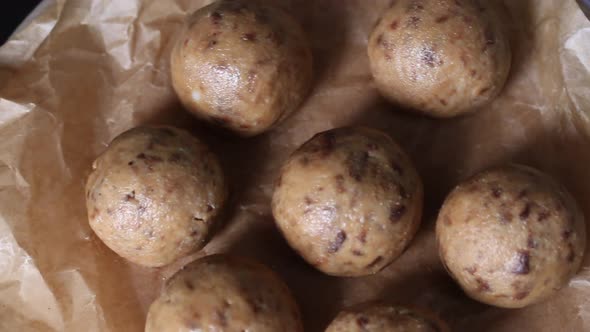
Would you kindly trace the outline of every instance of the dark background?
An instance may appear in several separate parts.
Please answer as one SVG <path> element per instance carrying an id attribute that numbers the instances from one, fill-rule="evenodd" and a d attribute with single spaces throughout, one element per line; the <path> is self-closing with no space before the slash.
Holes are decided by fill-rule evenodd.
<path id="1" fill-rule="evenodd" d="M 0 10 L 0 45 L 2 45 L 15 29 L 36 6 L 41 0 L 18 0 L 16 1 L 5 1 L 8 3 L 3 3 Z"/>

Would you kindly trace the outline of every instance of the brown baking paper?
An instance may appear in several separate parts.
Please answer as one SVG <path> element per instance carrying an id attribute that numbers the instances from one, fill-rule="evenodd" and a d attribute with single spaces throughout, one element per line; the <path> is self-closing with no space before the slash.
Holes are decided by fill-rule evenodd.
<path id="1" fill-rule="evenodd" d="M 590 259 L 566 288 L 548 301 L 518 311 L 493 308 L 468 299 L 446 274 L 437 257 L 433 227 L 436 213 L 446 193 L 458 181 L 488 166 L 513 161 L 535 166 L 555 176 L 569 188 L 590 219 L 590 120 L 590 25 L 572 0 L 504 1 L 509 14 L 504 17 L 515 56 L 510 78 L 501 96 L 480 113 L 450 120 L 436 120 L 401 112 L 379 98 L 370 76 L 366 52 L 367 35 L 390 0 L 286 0 L 280 3 L 294 13 L 306 29 L 314 50 L 316 79 L 312 94 L 302 108 L 273 131 L 251 139 L 238 138 L 203 125 L 183 111 L 170 86 L 168 60 L 174 37 L 186 14 L 206 4 L 202 0 L 48 0 L 0 50 L 0 331 L 142 331 L 148 305 L 157 296 L 164 280 L 183 264 L 200 255 L 229 252 L 253 257 L 271 266 L 287 281 L 301 306 L 307 331 L 321 331 L 341 307 L 376 299 L 428 307 L 443 317 L 457 331 L 590 331 Z M 283 160 L 300 144 L 321 130 L 358 123 L 386 130 L 409 152 L 423 177 L 427 196 L 422 228 L 405 254 L 379 274 L 361 278 L 333 278 L 315 271 L 290 250 L 274 226 L 269 207 L 272 183 Z M 203 252 L 163 269 L 140 268 L 116 256 L 97 239 L 88 225 L 84 201 L 84 185 L 93 160 L 117 134 L 139 124 L 171 124 L 186 128 L 209 143 L 221 158 L 232 186 L 232 198 L 224 226 Z"/>

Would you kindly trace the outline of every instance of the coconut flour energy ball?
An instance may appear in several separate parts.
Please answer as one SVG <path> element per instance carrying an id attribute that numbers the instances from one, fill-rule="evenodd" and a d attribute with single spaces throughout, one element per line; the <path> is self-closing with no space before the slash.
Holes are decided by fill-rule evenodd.
<path id="1" fill-rule="evenodd" d="M 377 87 L 384 96 L 397 104 L 437 117 L 450 117 L 473 110 L 489 102 L 499 94 L 507 78 L 511 62 L 511 52 L 497 15 L 486 1 L 464 0 L 401 0 L 392 2 L 393 6 L 386 12 L 374 29 L 368 43 L 368 53 L 372 71 Z"/>
<path id="2" fill-rule="evenodd" d="M 105 152 L 95 161 L 86 186 L 87 197 L 86 201 L 90 225 L 99 238 L 110 248 L 121 256 L 135 263 L 147 266 L 162 266 L 202 248 L 208 239 L 215 220 L 226 199 L 226 186 L 220 165 L 215 155 L 200 141 L 184 131 L 168 127 L 139 127 L 125 132 L 113 140 Z"/>
<path id="3" fill-rule="evenodd" d="M 290 245 L 309 263 L 325 273 L 338 276 L 360 276 L 377 272 L 397 258 L 411 241 L 420 223 L 423 195 L 421 181 L 409 158 L 389 136 L 376 130 L 365 128 L 340 128 L 318 134 L 293 153 L 281 170 L 272 199 L 272 210 L 278 226 Z"/>
<path id="4" fill-rule="evenodd" d="M 579 268 L 585 248 L 586 235 L 583 217 L 571 196 L 561 187 L 546 175 L 528 167 L 512 165 L 490 170 L 477 175 L 455 188 L 447 198 L 438 216 L 436 231 L 441 258 L 451 275 L 472 298 L 488 304 L 511 308 L 522 307 L 539 301 L 551 295 L 566 284 Z"/>
<path id="5" fill-rule="evenodd" d="M 403 307 L 384 304 L 370 304 L 347 310 L 342 311 L 338 315 L 327 328 L 325 332 L 448 332 L 449 330 L 445 323 L 430 314 L 420 311 Z"/>
<path id="6" fill-rule="evenodd" d="M 255 1 L 238 0 L 234 1 L 222 0 L 196 11 L 189 19 L 172 52 L 171 61 L 172 83 L 182 103 L 193 113 L 244 135 L 254 135 L 265 131 L 299 107 L 310 90 L 312 78 L 312 58 L 311 51 L 303 31 L 297 22 L 283 10 Z"/>
<path id="7" fill-rule="evenodd" d="M 277 331 L 296 332 L 303 331 L 298 308 L 287 287 L 271 270 L 260 264 L 247 260 L 224 255 L 213 255 L 198 260 L 188 265 L 171 278 L 160 296 L 149 308 L 145 332 L 234 331 L 275 332 Z"/>

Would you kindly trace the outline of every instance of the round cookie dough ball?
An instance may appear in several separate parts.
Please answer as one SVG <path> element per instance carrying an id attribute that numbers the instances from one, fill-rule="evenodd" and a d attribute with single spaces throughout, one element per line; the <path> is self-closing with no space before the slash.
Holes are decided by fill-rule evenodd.
<path id="1" fill-rule="evenodd" d="M 193 262 L 174 275 L 167 283 L 160 297 L 153 302 L 148 311 L 145 332 L 220 331 L 238 331 L 271 332 L 279 331 L 294 332 L 303 331 L 299 310 L 288 288 L 272 270 L 260 264 L 245 259 L 222 255 L 212 255 Z"/>
<path id="2" fill-rule="evenodd" d="M 185 107 L 198 116 L 218 124 L 245 136 L 259 134 L 286 117 L 301 105 L 308 93 L 312 84 L 312 55 L 307 39 L 301 27 L 289 14 L 278 8 L 255 1 L 236 0 L 232 1 L 222 0 L 202 8 L 190 17 L 172 52 L 171 61 L 171 70 L 173 86 Z"/>
<path id="3" fill-rule="evenodd" d="M 185 131 L 169 127 L 139 127 L 130 130 L 115 138 L 93 164 L 93 170 L 88 179 L 86 187 L 87 198 L 86 202 L 90 225 L 98 237 L 110 248 L 121 256 L 137 264 L 154 267 L 168 264 L 179 258 L 201 249 L 206 243 L 227 195 L 225 180 L 218 160 L 206 145 Z"/>
<path id="4" fill-rule="evenodd" d="M 448 332 L 449 328 L 441 321 L 433 315 L 418 310 L 397 306 L 382 304 L 370 304 L 347 310 L 340 312 L 327 328 L 325 332 L 381 332 L 385 331 L 390 332 Z"/>
<path id="5" fill-rule="evenodd" d="M 564 286 L 580 267 L 585 248 L 586 234 L 583 216 L 572 198 L 564 189 L 543 173 L 525 166 L 511 165 L 486 171 L 477 175 L 456 187 L 446 199 L 437 219 L 436 230 L 440 256 L 448 271 L 470 297 L 491 305 L 510 308 L 518 308 L 543 300 Z"/>
<path id="6" fill-rule="evenodd" d="M 281 170 L 272 199 L 272 210 L 278 227 L 290 245 L 309 263 L 327 274 L 338 276 L 360 276 L 375 273 L 389 264 L 403 252 L 417 231 L 421 218 L 423 195 L 421 180 L 409 158 L 388 135 L 374 129 L 350 127 L 330 130 L 316 135 L 293 153 Z"/>
<path id="7" fill-rule="evenodd" d="M 401 0 L 393 2 L 393 7 L 386 12 L 372 32 L 368 44 L 368 52 L 372 73 L 378 88 L 383 96 L 401 106 L 441 118 L 455 116 L 478 108 L 488 103 L 499 94 L 507 78 L 511 62 L 510 48 L 496 13 L 485 1 L 465 0 Z"/>

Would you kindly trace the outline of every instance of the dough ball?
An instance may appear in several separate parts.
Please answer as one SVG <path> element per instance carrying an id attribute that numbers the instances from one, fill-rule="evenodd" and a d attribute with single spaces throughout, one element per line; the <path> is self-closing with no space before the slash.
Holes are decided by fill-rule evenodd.
<path id="1" fill-rule="evenodd" d="M 86 201 L 90 226 L 101 240 L 119 255 L 137 264 L 154 267 L 168 264 L 179 258 L 201 249 L 207 242 L 212 228 L 227 196 L 226 186 L 221 167 L 215 155 L 200 141 L 185 131 L 169 127 L 138 127 L 125 132 L 113 140 L 105 152 L 95 161 L 86 186 L 87 197 Z"/>
<path id="2" fill-rule="evenodd" d="M 510 47 L 499 20 L 499 16 L 487 2 L 472 0 L 400 0 L 393 3 L 373 30 L 368 43 L 368 52 L 371 68 L 377 87 L 384 96 L 398 105 L 437 117 L 450 117 L 471 111 L 487 104 L 499 94 L 507 78 L 511 62 Z"/>
<path id="3" fill-rule="evenodd" d="M 449 332 L 448 327 L 436 317 L 423 311 L 397 306 L 382 304 L 371 304 L 340 312 L 327 328 L 325 332 L 413 332 Z"/>
<path id="4" fill-rule="evenodd" d="M 441 259 L 449 272 L 471 298 L 492 305 L 510 308 L 522 307 L 543 300 L 564 286 L 580 267 L 585 248 L 586 232 L 583 216 L 570 195 L 545 174 L 525 166 L 512 165 L 490 170 L 477 175 L 456 187 L 447 198 L 438 216 L 436 231 Z"/>
<path id="5" fill-rule="evenodd" d="M 244 259 L 223 255 L 213 255 L 198 260 L 190 264 L 177 273 L 169 280 L 160 296 L 149 308 L 145 331 L 150 332 L 216 331 L 299 332 L 303 331 L 299 310 L 288 288 L 273 271 L 263 265 Z"/>
<path id="6" fill-rule="evenodd" d="M 281 170 L 272 199 L 272 209 L 277 225 L 291 246 L 309 263 L 327 274 L 338 276 L 359 276 L 375 273 L 389 264 L 403 252 L 417 231 L 421 218 L 423 193 L 421 181 L 409 158 L 389 136 L 376 130 L 361 127 L 333 129 L 316 135 L 293 153 Z"/>
<path id="7" fill-rule="evenodd" d="M 246 136 L 261 133 L 289 115 L 302 104 L 312 84 L 312 55 L 307 39 L 300 25 L 289 14 L 278 8 L 257 1 L 235 0 L 221 0 L 200 9 L 190 17 L 172 52 L 171 61 L 171 72 L 173 86 L 185 107 L 195 114 Z"/>

